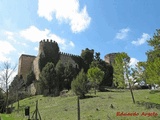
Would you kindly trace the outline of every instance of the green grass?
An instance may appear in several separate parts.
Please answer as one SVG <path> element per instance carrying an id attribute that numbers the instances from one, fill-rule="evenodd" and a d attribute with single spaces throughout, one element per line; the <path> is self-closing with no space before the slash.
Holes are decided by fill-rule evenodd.
<path id="1" fill-rule="evenodd" d="M 131 95 L 129 90 L 121 90 L 123 91 L 105 92 L 97 92 L 97 96 L 95 97 L 83 99 L 80 100 L 81 120 L 160 120 L 160 110 L 155 108 L 148 109 L 144 107 L 137 104 L 133 104 L 132 101 Z M 31 117 L 35 109 L 36 100 L 38 100 L 39 104 L 38 108 L 42 118 L 42 120 L 76 120 L 77 118 L 77 97 L 72 95 L 65 97 L 44 97 L 40 95 L 37 96 L 34 96 L 20 101 L 20 110 L 18 114 L 17 107 L 17 103 L 14 104 L 15 108 L 14 112 L 12 114 L 6 115 L 5 114 L 1 115 L 0 115 L 3 119 L 4 120 L 27 120 L 27 119 L 24 115 L 24 109 L 26 106 L 30 106 Z M 150 93 L 150 90 L 135 90 L 133 91 L 135 98 L 136 101 L 142 101 L 156 103 L 160 104 L 160 92 L 156 92 L 153 94 Z M 116 116 L 117 112 L 128 112 L 130 113 L 135 112 L 139 114 L 138 116 Z M 150 113 L 154 112 L 158 114 L 158 116 L 151 116 L 149 117 L 145 116 L 141 116 L 141 112 Z M 110 108 L 111 104 L 112 104 L 114 108 Z"/>
<path id="2" fill-rule="evenodd" d="M 2 119 L 3 120 L 16 120 L 16 118 L 9 114 L 0 114 L 1 118 L 0 120 Z"/>

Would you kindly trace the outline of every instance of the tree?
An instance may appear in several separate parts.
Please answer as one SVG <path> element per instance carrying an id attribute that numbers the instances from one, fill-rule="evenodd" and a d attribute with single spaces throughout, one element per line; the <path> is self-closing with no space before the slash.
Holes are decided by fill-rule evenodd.
<path id="1" fill-rule="evenodd" d="M 63 91 L 64 85 L 64 72 L 65 68 L 61 61 L 62 60 L 59 60 L 55 68 L 57 76 L 57 78 L 60 92 L 62 89 Z"/>
<path id="2" fill-rule="evenodd" d="M 150 84 L 159 84 L 160 86 L 160 58 L 155 58 L 153 62 L 149 61 L 147 63 L 146 72 L 145 70 L 146 74 L 147 82 Z"/>
<path id="3" fill-rule="evenodd" d="M 83 69 L 82 69 L 77 76 L 76 79 L 73 80 L 71 84 L 72 91 L 77 95 L 81 97 L 79 98 L 84 98 L 86 93 L 88 93 L 87 82 L 87 78 L 86 74 L 85 74 Z"/>
<path id="4" fill-rule="evenodd" d="M 92 67 L 94 68 L 90 68 L 87 73 L 87 75 L 88 79 L 94 88 L 95 92 L 95 96 L 96 94 L 96 89 L 99 85 L 103 79 L 104 76 L 104 72 L 97 67 Z"/>
<path id="5" fill-rule="evenodd" d="M 147 60 L 146 64 L 145 68 L 146 67 L 145 71 L 146 75 L 146 81 L 151 84 L 159 84 L 160 86 L 160 67 L 159 69 L 160 63 L 160 29 L 157 29 L 155 34 L 154 35 L 152 39 L 151 37 L 151 39 L 147 41 L 150 47 L 151 46 L 153 49 L 146 52 L 147 56 Z"/>
<path id="6" fill-rule="evenodd" d="M 131 75 L 134 81 L 138 82 L 142 80 L 145 80 L 146 79 L 145 72 L 145 62 L 138 62 L 133 69 L 132 67 L 131 70 L 131 72 L 132 70 Z"/>
<path id="7" fill-rule="evenodd" d="M 33 83 L 33 82 L 35 79 L 35 75 L 33 71 L 30 71 L 27 75 L 26 86 L 28 86 Z"/>
<path id="8" fill-rule="evenodd" d="M 132 98 L 134 104 L 135 102 L 134 96 L 133 94 L 131 84 L 131 80 L 130 78 L 131 74 L 130 57 L 126 54 L 128 53 L 121 52 L 123 53 L 120 53 L 116 55 L 114 63 L 113 62 L 114 74 L 113 72 L 114 78 L 113 78 L 115 85 L 119 88 L 124 88 L 126 87 L 126 83 L 128 83 Z"/>
<path id="9" fill-rule="evenodd" d="M 94 59 L 91 63 L 90 66 L 90 68 L 94 67 L 98 67 L 100 69 L 104 72 L 104 76 L 102 81 L 100 85 L 103 86 L 112 86 L 113 80 L 113 67 L 112 66 L 108 64 L 100 58 L 100 53 L 99 52 L 97 53 L 96 51 Z"/>
<path id="10" fill-rule="evenodd" d="M 3 113 L 5 108 L 5 97 L 3 92 L 1 88 L 0 89 L 0 113 Z"/>
<path id="11" fill-rule="evenodd" d="M 113 67 L 114 71 L 113 73 L 113 77 L 114 85 L 118 88 L 125 88 L 126 86 L 127 79 L 125 78 L 128 76 L 126 76 L 128 73 L 129 66 L 128 65 L 130 60 L 129 56 L 125 53 L 118 53 L 115 58 L 114 60 Z"/>
<path id="12" fill-rule="evenodd" d="M 153 49 L 146 52 L 147 56 L 147 61 L 154 61 L 155 58 L 159 58 L 160 56 L 160 29 L 157 29 L 155 34 L 154 35 L 152 39 L 151 37 L 151 39 L 147 41 L 149 46 L 151 46 Z"/>
<path id="13" fill-rule="evenodd" d="M 40 74 L 40 78 L 41 84 L 43 89 L 48 89 L 48 92 L 49 94 L 54 93 L 56 94 L 57 90 L 57 82 L 58 84 L 57 80 L 56 73 L 54 66 L 55 65 L 51 62 L 49 62 L 49 64 L 48 62 L 44 68 L 43 68 L 41 73 Z"/>
<path id="14" fill-rule="evenodd" d="M 84 50 L 82 50 L 81 57 L 83 59 L 84 65 L 83 63 L 84 72 L 88 72 L 86 71 L 88 70 L 90 65 L 94 58 L 94 50 L 92 50 L 94 49 L 90 50 L 87 48 Z"/>
<path id="15" fill-rule="evenodd" d="M 17 100 L 18 96 L 17 93 L 18 95 L 18 90 L 20 87 L 20 79 L 18 75 L 16 75 L 11 83 L 9 87 L 9 96 L 12 98 L 14 98 L 13 102 L 15 102 Z"/>
<path id="16" fill-rule="evenodd" d="M 13 68 L 9 62 L 4 62 L 2 66 L 3 66 L 1 72 L 0 76 L 0 80 L 1 80 L 3 84 L 4 82 L 5 88 L 4 86 L 5 89 L 2 88 L 5 93 L 6 93 L 6 97 L 5 104 L 6 112 L 8 112 L 7 109 L 8 111 L 8 106 L 9 92 L 9 85 L 11 81 L 10 80 L 11 77 L 16 68 L 16 64 Z"/>
<path id="17" fill-rule="evenodd" d="M 76 75 L 76 71 L 72 64 L 69 62 L 68 62 L 65 67 L 64 72 L 64 87 L 69 90 L 70 88 L 71 90 L 71 83 L 74 77 L 75 79 Z"/>

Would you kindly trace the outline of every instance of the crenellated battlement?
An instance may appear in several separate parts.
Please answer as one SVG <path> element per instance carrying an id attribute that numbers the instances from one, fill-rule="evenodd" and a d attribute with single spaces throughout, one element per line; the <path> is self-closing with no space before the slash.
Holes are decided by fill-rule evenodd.
<path id="1" fill-rule="evenodd" d="M 57 42 L 52 40 L 53 39 L 44 39 L 39 42 L 41 43 L 52 43 L 57 44 Z"/>
<path id="2" fill-rule="evenodd" d="M 60 52 L 60 55 L 71 57 L 81 57 L 78 55 L 70 54 L 68 53 Z"/>

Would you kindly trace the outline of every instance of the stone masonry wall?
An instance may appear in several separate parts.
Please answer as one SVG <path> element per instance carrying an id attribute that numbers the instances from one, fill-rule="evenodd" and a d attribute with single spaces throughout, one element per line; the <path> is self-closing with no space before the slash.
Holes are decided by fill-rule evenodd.
<path id="1" fill-rule="evenodd" d="M 117 53 L 111 53 L 106 55 L 105 54 L 104 60 L 105 58 L 105 62 L 110 64 L 111 66 L 114 61 L 114 57 L 115 58 Z"/>
<path id="2" fill-rule="evenodd" d="M 71 58 L 76 57 L 78 57 L 71 54 L 61 53 L 60 55 L 60 59 L 63 64 L 66 65 L 68 62 L 72 64 L 74 68 L 78 67 L 77 68 L 79 67 L 77 63 Z"/>
<path id="3" fill-rule="evenodd" d="M 19 59 L 18 72 L 18 76 L 21 76 L 22 74 L 23 79 L 26 80 L 27 75 L 32 69 L 33 60 L 35 59 L 35 56 L 28 55 L 22 54 L 20 58 Z"/>
<path id="4" fill-rule="evenodd" d="M 36 80 L 39 80 L 39 76 L 40 72 L 39 67 L 39 56 L 38 56 L 34 59 L 33 64 L 33 69 L 35 76 Z"/>

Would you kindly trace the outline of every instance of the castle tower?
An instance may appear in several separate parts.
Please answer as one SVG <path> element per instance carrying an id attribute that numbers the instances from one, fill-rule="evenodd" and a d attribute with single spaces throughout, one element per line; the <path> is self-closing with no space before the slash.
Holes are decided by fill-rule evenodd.
<path id="1" fill-rule="evenodd" d="M 55 64 L 58 62 L 59 58 L 59 47 L 57 43 L 57 42 L 47 39 L 45 40 L 46 39 L 42 40 L 39 43 L 39 51 L 38 55 L 34 61 L 33 63 L 33 67 L 36 79 L 39 80 L 39 76 L 40 72 L 47 62 L 53 62 Z M 41 66 L 38 65 L 41 64 Z"/>
<path id="2" fill-rule="evenodd" d="M 36 57 L 35 56 L 22 54 L 19 59 L 18 71 L 18 75 L 19 77 L 22 76 L 25 81 L 27 77 L 27 75 L 32 69 L 32 66 L 33 62 Z"/>
<path id="3" fill-rule="evenodd" d="M 104 58 L 105 62 L 110 64 L 111 66 L 113 63 L 115 58 L 118 53 L 111 53 L 104 56 Z"/>
<path id="4" fill-rule="evenodd" d="M 59 52 L 59 47 L 58 46 L 57 42 L 47 39 L 45 40 L 46 39 L 42 40 L 39 42 L 39 51 L 38 55 L 42 54 L 40 53 L 44 54 L 45 51 L 48 50 L 47 53 L 50 49 L 51 50 L 57 49 L 58 51 L 54 51 L 56 52 Z M 49 51 L 52 52 L 53 52 L 53 51 Z M 50 54 L 49 52 L 48 54 Z"/>

